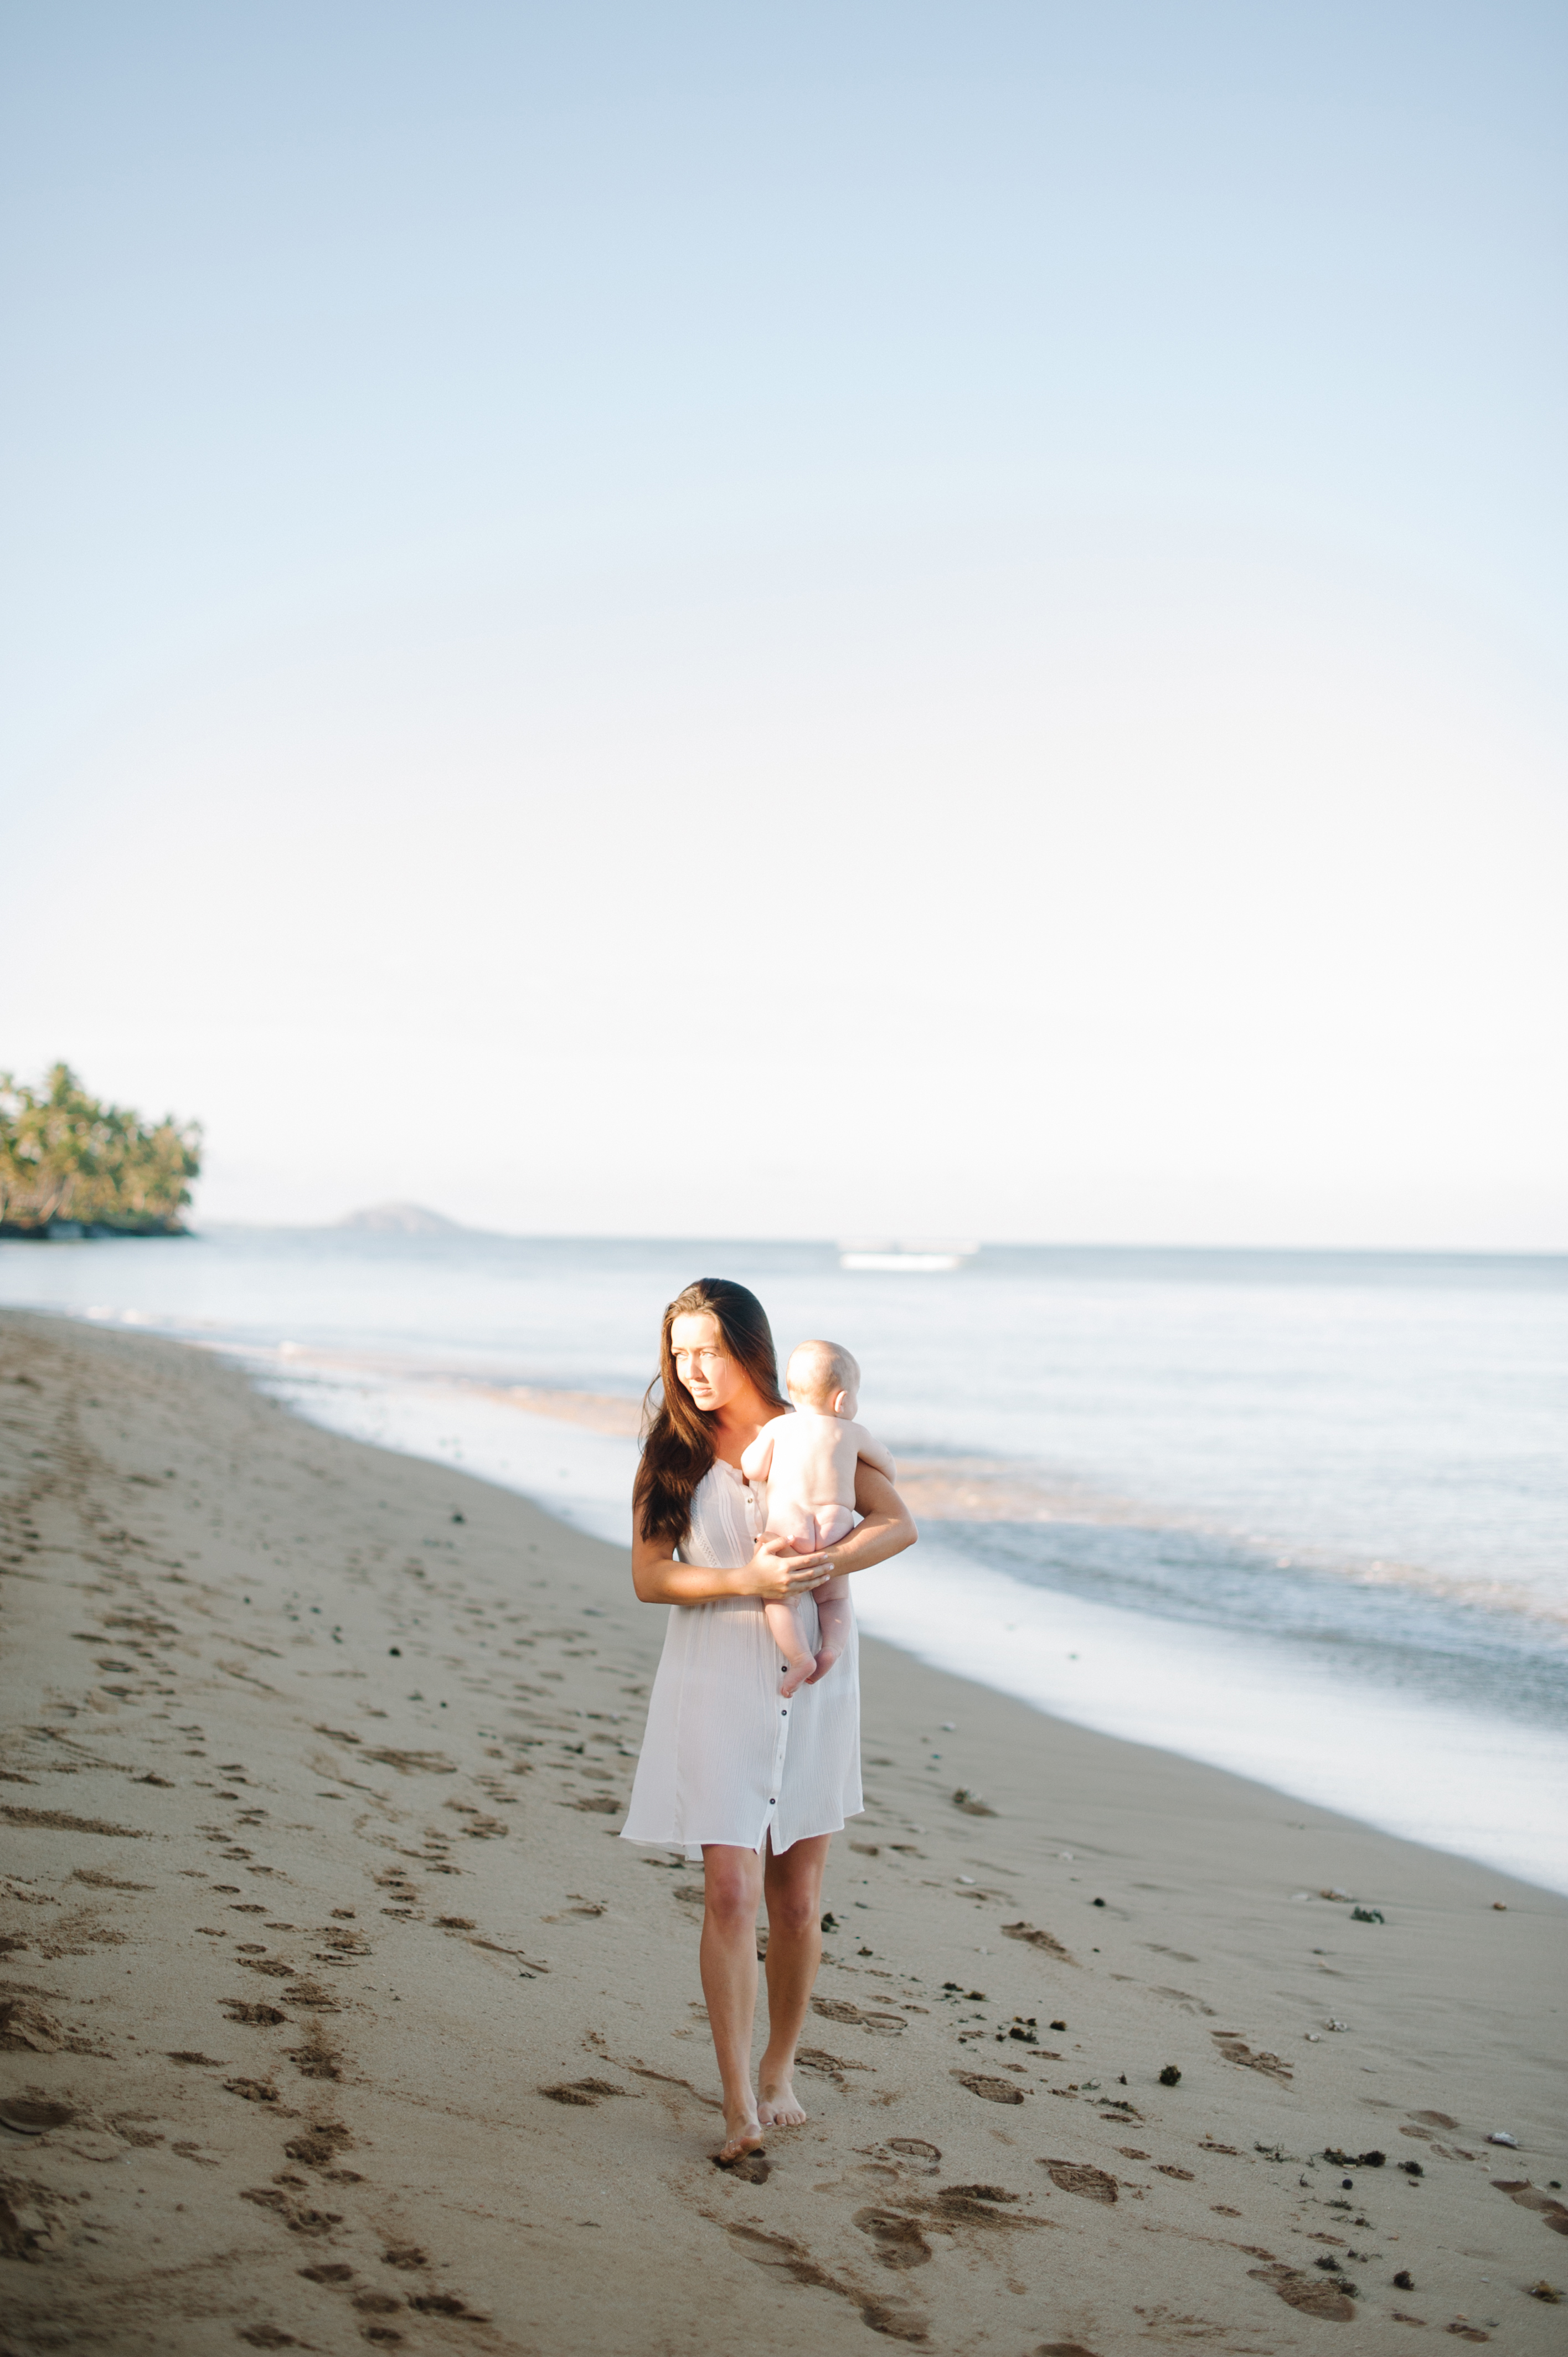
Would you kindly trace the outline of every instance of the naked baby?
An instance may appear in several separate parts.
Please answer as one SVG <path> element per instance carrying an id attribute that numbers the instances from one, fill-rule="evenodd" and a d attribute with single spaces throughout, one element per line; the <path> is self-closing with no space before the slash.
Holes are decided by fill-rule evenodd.
<path id="1" fill-rule="evenodd" d="M 785 1384 L 796 1412 L 770 1420 L 742 1457 L 741 1469 L 748 1481 L 767 1483 L 767 1533 L 789 1538 L 799 1554 L 828 1549 L 854 1527 L 856 1465 L 862 1459 L 891 1480 L 897 1472 L 890 1452 L 855 1420 L 861 1371 L 850 1352 L 831 1341 L 811 1340 L 799 1345 L 789 1361 Z M 820 1650 L 813 1653 L 806 1645 L 794 1607 L 779 1601 L 763 1607 L 769 1631 L 788 1666 L 780 1691 L 785 1697 L 826 1674 L 845 1649 L 853 1623 L 848 1575 L 835 1575 L 813 1592 L 820 1626 Z"/>

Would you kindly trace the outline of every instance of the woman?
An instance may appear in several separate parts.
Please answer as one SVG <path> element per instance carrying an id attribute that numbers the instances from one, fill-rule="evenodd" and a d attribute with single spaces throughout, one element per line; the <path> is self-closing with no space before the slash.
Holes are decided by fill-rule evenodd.
<path id="1" fill-rule="evenodd" d="M 699 1279 L 666 1308 L 634 1500 L 633 1578 L 639 1599 L 672 1605 L 623 1838 L 701 1851 L 705 1872 L 700 1974 L 723 2084 L 725 2136 L 718 2158 L 725 2166 L 762 2145 L 764 2128 L 804 2122 L 791 2085 L 796 2048 L 821 1957 L 822 1882 L 832 1835 L 861 1809 L 858 1669 L 854 1639 L 832 1668 L 784 1702 L 778 1692 L 783 1671 L 761 1605 L 789 1599 L 801 1606 L 806 1643 L 817 1642 L 811 1590 L 837 1571 L 856 1572 L 915 1543 L 915 1525 L 889 1481 L 862 1462 L 856 1480 L 857 1527 L 827 1554 L 797 1555 L 787 1539 L 763 1536 L 763 1511 L 740 1472 L 740 1458 L 766 1423 L 785 1411 L 768 1318 L 751 1292 L 726 1279 Z M 759 1896 L 768 1908 L 768 2039 L 753 2093 L 750 2057 L 757 1982 L 755 1931 Z"/>

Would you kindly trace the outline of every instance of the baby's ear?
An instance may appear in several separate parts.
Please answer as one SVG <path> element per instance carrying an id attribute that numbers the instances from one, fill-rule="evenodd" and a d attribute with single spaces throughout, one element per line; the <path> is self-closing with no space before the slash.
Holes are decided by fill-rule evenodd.
<path id="1" fill-rule="evenodd" d="M 836 1417 L 843 1418 L 845 1415 L 848 1399 L 847 1390 L 841 1389 L 833 1396 L 830 1404 L 831 1413 Z"/>

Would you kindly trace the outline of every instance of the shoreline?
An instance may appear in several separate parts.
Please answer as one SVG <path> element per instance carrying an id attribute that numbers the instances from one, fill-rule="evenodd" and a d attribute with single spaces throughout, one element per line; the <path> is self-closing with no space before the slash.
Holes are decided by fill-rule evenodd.
<path id="1" fill-rule="evenodd" d="M 943 2351 L 1220 2345 L 1293 2352 L 1345 2320 L 1401 2346 L 1408 2319 L 1533 2352 L 1557 2345 L 1557 2319 L 1528 2287 L 1568 2273 L 1550 2217 L 1495 2186 L 1565 2178 L 1560 1965 L 1568 1905 L 1550 1892 L 1184 1759 L 1086 1729 L 864 1638 L 867 1811 L 833 1844 L 806 2129 L 775 2135 L 756 2182 L 711 2167 L 716 2085 L 696 1981 L 694 1878 L 680 1862 L 615 1841 L 663 1618 L 631 1599 L 624 1554 L 468 1472 L 347 1439 L 291 1415 L 209 1353 L 145 1336 L 9 1311 L 0 1315 L 7 1882 L 0 2075 L 7 2095 L 66 2115 L 0 2144 L 16 2352 L 109 2332 L 117 2351 L 363 2346 L 367 2330 L 411 2348 L 623 2353 L 702 2344 L 716 2312 L 755 2318 L 784 2351 L 865 2348 L 865 2332 Z M 1324 2152 L 1381 2150 L 1346 2187 Z"/>

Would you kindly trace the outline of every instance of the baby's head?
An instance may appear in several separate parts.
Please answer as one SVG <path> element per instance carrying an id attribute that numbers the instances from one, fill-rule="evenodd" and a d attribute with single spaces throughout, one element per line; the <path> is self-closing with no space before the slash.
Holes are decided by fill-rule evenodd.
<path id="1" fill-rule="evenodd" d="M 842 1346 L 823 1340 L 803 1341 L 791 1353 L 786 1372 L 786 1388 L 795 1405 L 849 1420 L 855 1419 L 861 1370 L 853 1355 Z"/>

